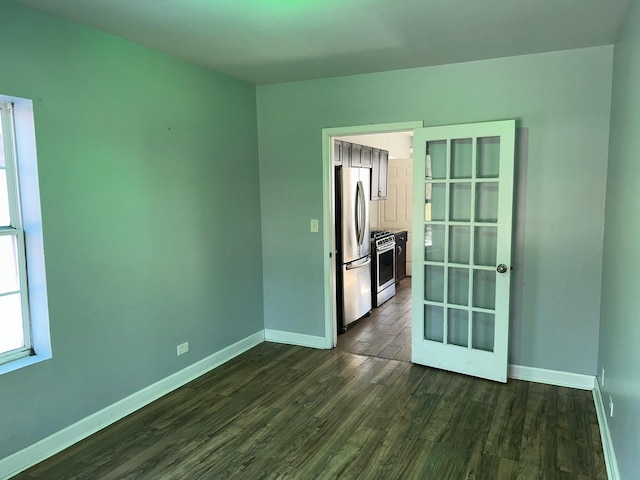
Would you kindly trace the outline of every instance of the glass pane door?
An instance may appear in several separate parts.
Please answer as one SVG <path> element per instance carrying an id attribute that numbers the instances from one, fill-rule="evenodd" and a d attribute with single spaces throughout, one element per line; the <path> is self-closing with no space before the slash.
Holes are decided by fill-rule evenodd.
<path id="1" fill-rule="evenodd" d="M 416 232 L 424 231 L 424 246 L 419 241 L 413 255 L 423 260 L 423 268 L 414 273 L 413 361 L 473 375 L 505 381 L 508 322 L 508 308 L 509 270 L 499 274 L 499 261 L 509 266 L 510 258 L 513 179 L 514 121 L 444 127 L 435 127 L 416 130 L 414 141 L 415 162 L 414 199 L 421 214 L 414 217 Z"/>

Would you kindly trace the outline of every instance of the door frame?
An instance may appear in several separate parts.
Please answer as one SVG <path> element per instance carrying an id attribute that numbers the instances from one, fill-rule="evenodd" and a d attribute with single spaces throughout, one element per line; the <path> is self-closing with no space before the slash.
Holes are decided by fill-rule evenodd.
<path id="1" fill-rule="evenodd" d="M 402 122 L 326 128 L 322 129 L 323 203 L 323 221 L 324 283 L 324 297 L 325 323 L 324 348 L 329 349 L 334 348 L 337 344 L 336 270 L 335 257 L 336 248 L 335 243 L 334 180 L 333 157 L 332 138 L 340 136 L 370 134 L 377 134 L 412 130 L 424 127 L 424 121 L 408 121 Z"/>

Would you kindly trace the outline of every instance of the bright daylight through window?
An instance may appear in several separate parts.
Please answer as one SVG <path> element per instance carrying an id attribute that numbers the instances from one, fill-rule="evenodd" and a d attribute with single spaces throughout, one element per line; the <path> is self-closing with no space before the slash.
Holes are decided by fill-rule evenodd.
<path id="1" fill-rule="evenodd" d="M 13 112 L 12 103 L 0 103 L 0 275 L 0 364 L 18 358 L 29 355 L 32 349 L 32 345 L 27 292 L 27 278 L 25 248 L 25 238 L 21 215 L 18 174 L 18 167 L 15 143 Z"/>

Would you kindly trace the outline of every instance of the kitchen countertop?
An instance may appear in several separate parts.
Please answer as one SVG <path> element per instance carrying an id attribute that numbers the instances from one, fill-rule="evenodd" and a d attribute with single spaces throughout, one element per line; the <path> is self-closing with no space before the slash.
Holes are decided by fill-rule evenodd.
<path id="1" fill-rule="evenodd" d="M 408 232 L 406 228 L 387 228 L 386 230 L 392 233 L 397 234 L 404 232 Z"/>

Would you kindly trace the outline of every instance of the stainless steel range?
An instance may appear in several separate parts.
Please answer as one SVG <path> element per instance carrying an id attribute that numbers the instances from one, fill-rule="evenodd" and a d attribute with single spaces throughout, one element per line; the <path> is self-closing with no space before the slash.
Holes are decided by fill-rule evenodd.
<path id="1" fill-rule="evenodd" d="M 372 303 L 374 307 L 377 307 L 395 295 L 395 265 L 396 261 L 395 254 L 395 235 L 390 232 L 382 230 L 374 230 L 371 232 L 372 238 L 371 244 L 372 258 L 372 289 Z"/>

